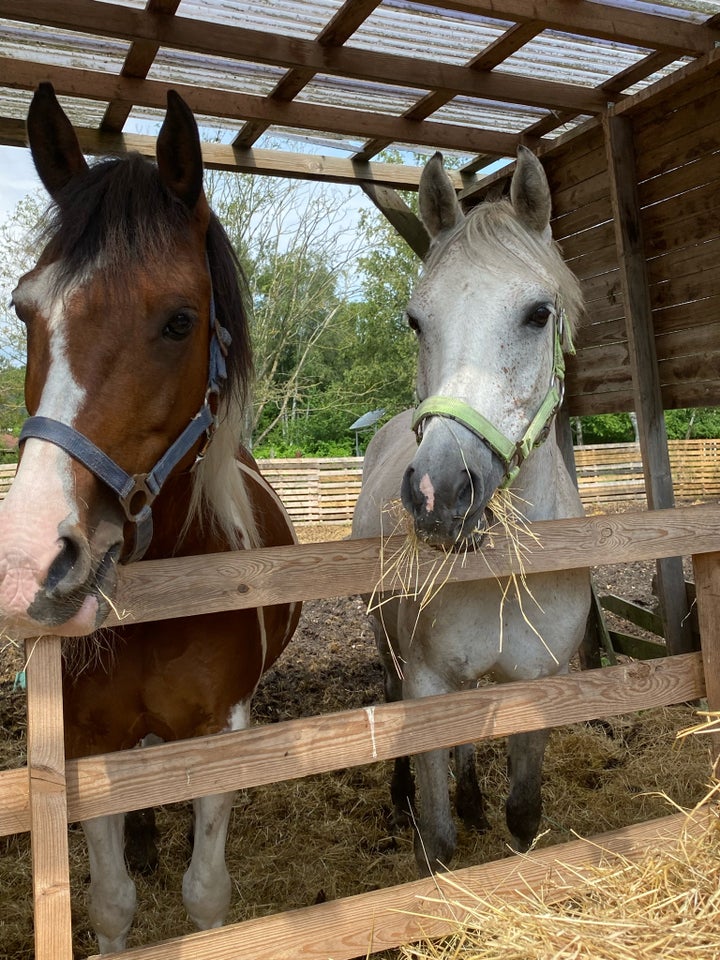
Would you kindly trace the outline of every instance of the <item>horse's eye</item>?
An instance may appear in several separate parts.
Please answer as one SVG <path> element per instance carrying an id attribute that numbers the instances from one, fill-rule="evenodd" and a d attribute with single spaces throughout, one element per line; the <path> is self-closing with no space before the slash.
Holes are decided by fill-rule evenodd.
<path id="1" fill-rule="evenodd" d="M 417 317 L 410 313 L 407 313 L 406 316 L 408 324 L 411 330 L 413 330 L 416 334 L 420 334 L 420 325 L 418 321 Z"/>
<path id="2" fill-rule="evenodd" d="M 549 306 L 542 304 L 541 305 L 535 306 L 529 313 L 526 319 L 526 323 L 532 326 L 540 328 L 545 327 L 553 312 Z"/>
<path id="3" fill-rule="evenodd" d="M 186 338 L 192 330 L 194 325 L 194 318 L 191 314 L 181 311 L 171 317 L 163 329 L 162 336 L 166 339 L 176 341 L 180 341 Z"/>

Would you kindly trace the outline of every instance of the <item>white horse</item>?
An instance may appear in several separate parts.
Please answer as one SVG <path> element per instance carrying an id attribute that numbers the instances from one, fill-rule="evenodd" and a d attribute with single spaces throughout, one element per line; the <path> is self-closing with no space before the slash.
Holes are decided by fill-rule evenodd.
<path id="1" fill-rule="evenodd" d="M 408 306 L 406 319 L 418 338 L 417 409 L 395 416 L 373 439 L 367 451 L 362 488 L 353 523 L 353 537 L 380 536 L 389 504 L 400 497 L 420 539 L 443 550 L 479 549 L 496 490 L 509 486 L 527 521 L 582 515 L 582 504 L 564 463 L 555 433 L 554 416 L 563 398 L 564 350 L 572 348 L 572 326 L 582 308 L 579 286 L 550 237 L 550 192 L 541 164 L 528 149 L 520 147 L 509 200 L 483 203 L 464 218 L 438 153 L 428 163 L 420 180 L 420 213 L 433 241 L 424 268 Z M 386 672 L 386 695 L 389 701 L 442 694 L 473 685 L 486 674 L 500 681 L 536 679 L 564 672 L 581 640 L 589 608 L 590 586 L 588 571 L 569 570 L 526 577 L 532 598 L 509 592 L 503 603 L 504 585 L 492 580 L 446 584 L 423 610 L 419 599 L 398 594 L 376 611 L 374 628 Z M 449 750 L 439 749 L 414 758 L 420 798 L 414 850 L 421 874 L 444 867 L 453 855 L 456 838 L 448 791 Z M 506 806 L 507 823 L 517 849 L 527 849 L 537 833 L 541 814 L 541 770 L 548 730 L 508 737 L 510 791 Z M 469 826 L 486 828 L 472 746 L 455 748 L 457 812 Z M 415 793 L 407 758 L 397 760 L 392 788 L 396 817 L 405 818 Z"/>

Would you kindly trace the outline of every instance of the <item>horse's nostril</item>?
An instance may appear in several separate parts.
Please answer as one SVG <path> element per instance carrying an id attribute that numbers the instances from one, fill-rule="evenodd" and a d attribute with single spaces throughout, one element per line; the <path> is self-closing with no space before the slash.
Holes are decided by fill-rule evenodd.
<path id="1" fill-rule="evenodd" d="M 83 553 L 80 543 L 74 538 L 70 536 L 65 536 L 60 539 L 61 549 L 49 569 L 45 584 L 45 589 L 48 594 L 66 594 L 72 592 L 84 578 L 84 574 L 78 575 Z"/>

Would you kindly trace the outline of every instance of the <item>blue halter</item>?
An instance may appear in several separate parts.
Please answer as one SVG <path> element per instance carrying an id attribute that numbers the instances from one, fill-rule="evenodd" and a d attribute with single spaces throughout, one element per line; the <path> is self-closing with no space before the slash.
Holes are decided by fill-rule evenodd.
<path id="1" fill-rule="evenodd" d="M 187 426 L 148 473 L 129 474 L 85 436 L 74 428 L 60 421 L 42 416 L 29 417 L 22 427 L 19 443 L 31 437 L 51 442 L 64 450 L 116 493 L 128 521 L 134 524 L 134 542 L 130 554 L 122 562 L 126 563 L 141 559 L 149 547 L 153 535 L 152 504 L 173 470 L 205 433 L 206 440 L 196 457 L 195 465 L 202 460 L 217 426 L 217 418 L 211 407 L 211 401 L 216 401 L 220 393 L 220 382 L 227 379 L 226 357 L 231 341 L 229 331 L 219 324 L 216 314 L 214 295 L 211 284 L 210 315 L 210 342 L 208 384 L 202 406 Z"/>

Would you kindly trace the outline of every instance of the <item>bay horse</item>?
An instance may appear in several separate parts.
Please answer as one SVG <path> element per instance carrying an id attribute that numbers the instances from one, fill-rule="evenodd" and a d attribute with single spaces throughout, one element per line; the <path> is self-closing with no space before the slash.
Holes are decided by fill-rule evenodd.
<path id="1" fill-rule="evenodd" d="M 166 113 L 157 141 L 156 164 L 135 153 L 86 164 L 76 135 L 50 84 L 42 84 L 35 93 L 28 113 L 28 138 L 36 169 L 53 202 L 38 263 L 19 282 L 13 296 L 14 307 L 27 328 L 26 405 L 30 415 L 23 428 L 17 476 L 0 512 L 0 614 L 6 631 L 17 625 L 86 639 L 66 640 L 63 685 L 67 757 L 77 757 L 130 748 L 147 738 L 171 740 L 245 728 L 255 685 L 291 639 L 301 609 L 293 604 L 100 629 L 112 604 L 118 563 L 293 543 L 296 539 L 286 512 L 247 451 L 238 447 L 249 397 L 252 362 L 244 281 L 230 242 L 204 196 L 200 140 L 193 113 L 175 91 L 168 92 Z M 103 953 L 123 950 L 135 910 L 136 893 L 123 858 L 123 815 L 83 822 L 90 859 L 89 913 Z M 228 909 L 232 884 L 223 858 L 233 792 L 194 800 L 194 847 L 181 894 L 190 917 L 201 930 L 221 925 Z"/>
<path id="2" fill-rule="evenodd" d="M 400 500 L 417 538 L 440 551 L 481 550 L 496 491 L 506 488 L 525 521 L 581 516 L 582 507 L 557 441 L 554 419 L 563 395 L 564 351 L 571 348 L 573 326 L 583 308 L 579 286 L 550 236 L 550 190 L 541 164 L 528 149 L 520 147 L 508 199 L 481 203 L 465 218 L 439 153 L 428 160 L 419 185 L 420 213 L 432 240 L 423 271 L 407 306 L 407 321 L 418 339 L 417 408 L 394 417 L 373 438 L 366 453 L 362 489 L 353 520 L 353 537 L 379 536 L 387 529 L 393 503 Z M 373 624 L 386 675 L 386 698 L 392 700 L 442 694 L 470 686 L 486 675 L 499 681 L 530 680 L 564 672 L 583 635 L 590 599 L 589 572 L 570 570 L 527 576 L 527 600 L 493 580 L 444 584 L 426 604 L 411 590 L 392 592 L 375 611 Z M 456 838 L 448 790 L 449 750 L 438 749 L 414 758 L 420 801 L 416 816 L 415 855 L 421 874 L 444 868 L 454 853 Z M 541 815 L 541 769 L 548 731 L 511 735 L 508 740 L 509 794 L 506 805 L 506 820 L 516 848 L 526 851 L 536 835 Z M 457 812 L 466 823 L 481 830 L 487 827 L 471 744 L 455 748 Z M 397 820 L 406 820 L 415 795 L 408 758 L 396 762 L 391 791 Z"/>

